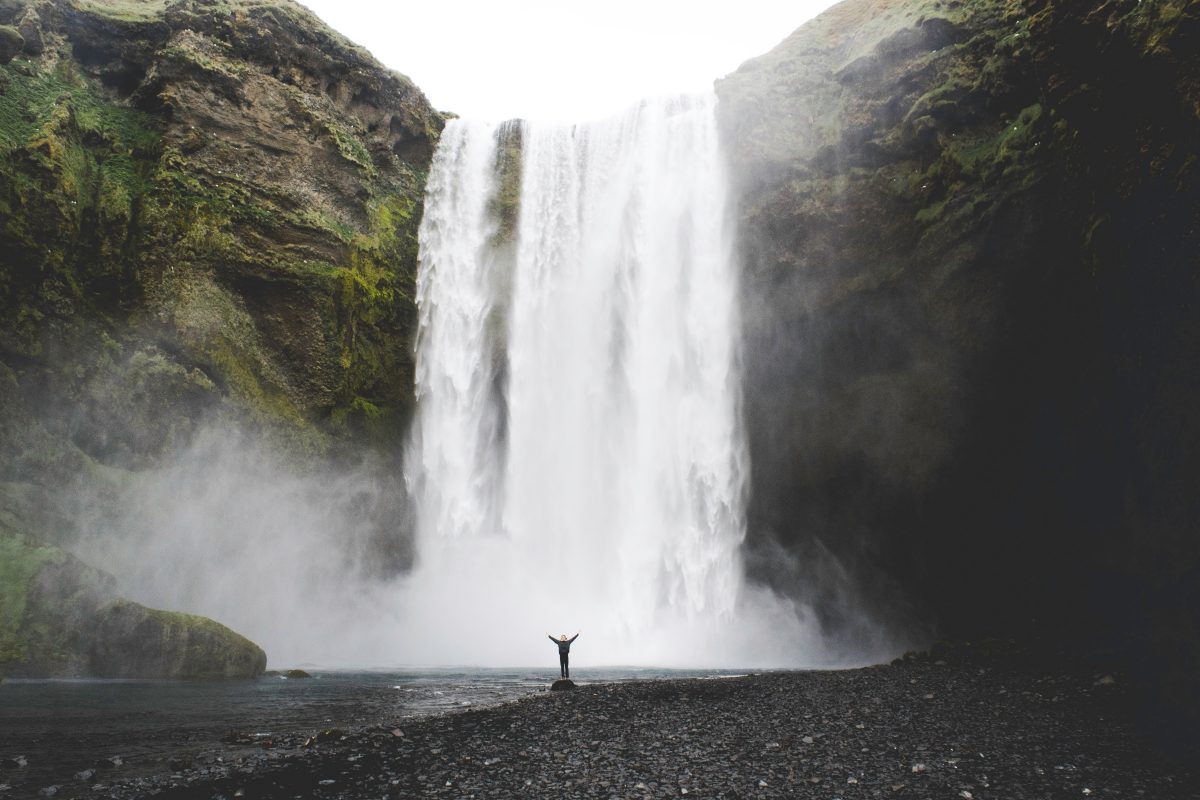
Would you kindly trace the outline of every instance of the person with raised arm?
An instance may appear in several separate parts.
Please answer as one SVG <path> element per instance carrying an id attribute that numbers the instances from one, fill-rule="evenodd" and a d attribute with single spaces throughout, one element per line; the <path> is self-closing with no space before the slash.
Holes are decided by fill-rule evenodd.
<path id="1" fill-rule="evenodd" d="M 568 639 L 567 635 L 564 633 L 557 639 L 552 635 L 547 633 L 548 638 L 558 646 L 560 661 L 560 666 L 561 678 L 565 679 L 569 678 L 569 653 L 571 645 L 579 635 L 579 630 L 576 634 Z"/>

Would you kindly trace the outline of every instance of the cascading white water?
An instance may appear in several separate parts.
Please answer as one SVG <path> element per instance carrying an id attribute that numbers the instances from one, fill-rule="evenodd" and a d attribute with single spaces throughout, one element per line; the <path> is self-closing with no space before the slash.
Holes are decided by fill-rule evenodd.
<path id="1" fill-rule="evenodd" d="M 576 126 L 525 123 L 521 132 L 523 166 L 515 255 L 495 246 L 496 224 L 488 205 L 495 193 L 497 129 L 460 119 L 448 123 L 433 164 L 421 237 L 419 289 L 418 412 L 408 467 L 418 517 L 418 564 L 410 580 L 404 648 L 422 662 L 528 664 L 553 659 L 541 632 L 584 631 L 577 658 L 599 663 L 678 665 L 792 665 L 817 663 L 823 656 L 819 638 L 803 610 L 743 585 L 739 551 L 745 528 L 743 504 L 747 467 L 738 410 L 736 280 L 725 174 L 711 97 L 646 101 L 619 118 Z"/>

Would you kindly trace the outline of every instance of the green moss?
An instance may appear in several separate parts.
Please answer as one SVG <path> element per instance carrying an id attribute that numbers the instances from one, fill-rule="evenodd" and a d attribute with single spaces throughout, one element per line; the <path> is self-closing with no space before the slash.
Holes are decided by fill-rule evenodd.
<path id="1" fill-rule="evenodd" d="M 492 241 L 493 246 L 515 241 L 519 219 L 521 186 L 522 182 L 522 148 L 521 125 L 509 124 L 501 127 L 497 132 L 499 143 L 495 168 L 496 190 L 489 202 L 489 213 L 496 222 L 496 230 Z"/>
<path id="2" fill-rule="evenodd" d="M 395 316 L 398 302 L 412 303 L 416 246 L 413 214 L 415 203 L 405 194 L 389 194 L 369 202 L 370 232 L 354 237 L 349 266 L 334 271 L 340 283 L 337 301 L 342 346 L 340 362 L 346 373 L 346 389 L 371 379 L 384 367 L 379 350 L 380 342 L 359 333 L 366 329 L 377 330 Z M 409 271 L 397 273 L 397 266 L 409 266 Z"/>
<path id="3" fill-rule="evenodd" d="M 70 5 L 90 15 L 122 22 L 146 22 L 161 18 L 167 6 L 167 0 L 70 0 Z"/>
<path id="4" fill-rule="evenodd" d="M 334 217 L 323 209 L 310 207 L 296 212 L 288 212 L 285 217 L 288 222 L 296 226 L 330 234 L 343 243 L 348 244 L 352 242 L 355 232 L 352 226 Z"/>
<path id="5" fill-rule="evenodd" d="M 947 200 L 942 200 L 918 211 L 915 217 L 915 221 L 920 224 L 928 224 L 937 221 L 942 217 L 946 204 Z"/>
<path id="6" fill-rule="evenodd" d="M 1154 2 L 1141 2 L 1128 5 L 1116 14 L 1114 19 L 1110 22 L 1110 28 L 1126 27 L 1134 40 L 1139 46 L 1144 54 L 1153 55 L 1168 52 L 1180 26 L 1187 23 L 1189 13 L 1195 14 L 1189 8 L 1195 5 L 1185 0 L 1158 0 Z M 1188 53 L 1180 52 L 1179 57 L 1186 57 Z"/>
<path id="7" fill-rule="evenodd" d="M 128 273 L 130 226 L 139 197 L 146 192 L 161 140 L 157 121 L 141 112 L 114 104 L 65 66 L 54 71 L 0 68 L 7 90 L 0 95 L 0 210 L 0 244 L 6 255 L 6 269 L 0 277 L 0 305 L 6 312 L 0 326 L 12 343 L 37 356 L 46 319 L 56 319 L 75 327 L 82 308 L 111 299 L 90 289 L 101 281 L 109 292 L 121 290 L 112 279 Z"/>
<path id="8" fill-rule="evenodd" d="M 956 215 L 982 213 L 1013 192 L 1029 188 L 1041 178 L 1039 155 L 1050 150 L 1048 144 L 1054 133 L 1040 104 L 1033 104 L 1021 110 L 1014 120 L 1004 123 L 997 129 L 962 132 L 954 136 L 942 137 L 942 147 L 937 158 L 921 173 L 907 172 L 900 181 L 894 174 L 887 185 L 891 193 L 912 199 L 922 204 L 914 217 L 916 223 L 927 226 L 944 221 L 952 209 Z"/>
<path id="9" fill-rule="evenodd" d="M 361 167 L 368 178 L 374 178 L 377 172 L 369 154 L 359 137 L 347 131 L 340 125 L 330 121 L 326 121 L 326 128 L 337 147 L 340 154 L 348 161 Z"/>
<path id="10" fill-rule="evenodd" d="M 62 122 L 70 115 L 76 132 L 82 136 L 98 139 L 99 149 L 130 155 L 152 156 L 156 152 L 160 137 L 160 124 L 150 115 L 112 102 L 65 67 L 54 72 L 36 71 L 31 74 L 9 68 L 3 71 L 7 85 L 0 97 L 0 156 L 26 147 L 36 132 L 46 128 L 48 122 L 55 120 Z"/>
<path id="11" fill-rule="evenodd" d="M 24 621 L 26 608 L 26 596 L 31 582 L 43 565 L 55 559 L 61 553 L 56 548 L 36 545 L 17 535 L 0 532 L 0 669 L 7 662 L 16 662 L 26 657 L 28 645 L 24 638 L 18 635 Z"/>
<path id="12" fill-rule="evenodd" d="M 25 44 L 24 38 L 16 28 L 6 25 L 0 25 L 0 63 L 5 63 L 11 58 L 20 52 Z"/>

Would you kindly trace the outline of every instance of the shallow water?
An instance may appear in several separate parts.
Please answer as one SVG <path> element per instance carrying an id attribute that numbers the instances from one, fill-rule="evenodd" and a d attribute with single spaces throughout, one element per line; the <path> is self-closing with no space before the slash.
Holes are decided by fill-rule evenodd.
<path id="1" fill-rule="evenodd" d="M 117 755 L 125 763 L 119 768 L 98 773 L 90 782 L 163 773 L 172 759 L 220 749 L 235 757 L 239 748 L 223 744 L 221 739 L 232 730 L 260 741 L 288 733 L 316 733 L 325 729 L 399 723 L 415 717 L 498 704 L 544 690 L 557 675 L 557 669 L 434 669 L 391 671 L 339 671 L 311 669 L 312 679 L 288 679 L 274 675 L 246 681 L 196 682 L 86 680 L 10 680 L 0 683 L 0 761 L 24 754 L 29 766 L 17 769 L 0 769 L 0 784 L 25 787 L 78 783 L 72 775 Z M 641 668 L 578 669 L 573 677 L 579 684 L 661 678 L 716 677 L 737 674 L 732 671 L 700 671 Z"/>

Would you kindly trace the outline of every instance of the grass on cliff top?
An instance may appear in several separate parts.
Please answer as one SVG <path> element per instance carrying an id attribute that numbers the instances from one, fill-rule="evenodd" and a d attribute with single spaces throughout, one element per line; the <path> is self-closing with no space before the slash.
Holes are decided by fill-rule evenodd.
<path id="1" fill-rule="evenodd" d="M 167 0 L 72 0 L 71 4 L 74 8 L 89 14 L 115 20 L 130 22 L 138 22 L 149 21 L 162 17 L 167 7 Z"/>
<path id="2" fill-rule="evenodd" d="M 844 0 L 818 15 L 793 33 L 791 39 L 816 45 L 814 49 L 834 51 L 841 50 L 842 65 L 867 54 L 882 40 L 900 30 L 914 25 L 923 18 L 939 17 L 958 22 L 964 15 L 962 4 L 945 0 Z M 785 44 L 776 50 L 790 49 Z"/>
<path id="3" fill-rule="evenodd" d="M 145 608 L 147 617 L 160 623 L 164 628 L 164 635 L 168 637 L 186 632 L 186 635 L 203 634 L 218 640 L 225 639 L 230 643 L 244 646 L 257 647 L 252 641 L 223 624 L 207 617 L 190 613 L 149 608 Z M 128 604 L 129 601 L 119 600 L 116 604 Z"/>
<path id="4" fill-rule="evenodd" d="M 139 23 L 155 21 L 164 17 L 171 0 L 69 0 L 72 7 L 88 15 L 121 22 Z M 260 10 L 268 10 L 281 12 L 295 21 L 310 27 L 318 27 L 322 32 L 335 33 L 326 26 L 307 8 L 291 0 L 207 0 L 200 5 L 200 10 L 215 15 L 226 15 L 236 12 L 252 12 Z"/>
<path id="5" fill-rule="evenodd" d="M 368 51 L 345 37 L 329 26 L 308 8 L 292 0 L 206 0 L 199 8 L 200 13 L 216 16 L 243 13 L 254 16 L 270 15 L 278 25 L 281 21 L 280 17 L 299 27 L 308 29 L 336 43 L 345 50 L 354 52 L 368 60 L 373 60 Z M 153 22 L 164 18 L 171 0 L 68 0 L 71 6 L 88 15 L 118 22 L 136 24 Z"/>

